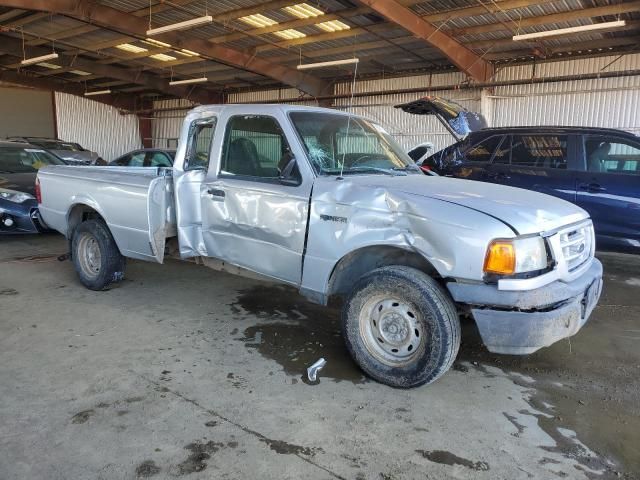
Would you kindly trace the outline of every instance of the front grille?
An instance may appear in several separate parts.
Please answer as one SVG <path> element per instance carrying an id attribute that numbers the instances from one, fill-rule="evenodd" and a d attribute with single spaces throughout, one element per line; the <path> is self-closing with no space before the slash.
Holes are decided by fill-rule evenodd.
<path id="1" fill-rule="evenodd" d="M 574 227 L 559 232 L 560 245 L 563 257 L 567 265 L 568 272 L 571 272 L 578 268 L 590 259 L 593 255 L 594 232 L 591 222 Z"/>

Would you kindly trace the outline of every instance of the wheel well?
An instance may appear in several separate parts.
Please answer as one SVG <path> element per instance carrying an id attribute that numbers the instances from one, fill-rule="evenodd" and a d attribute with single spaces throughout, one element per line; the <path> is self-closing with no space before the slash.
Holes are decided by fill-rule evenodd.
<path id="1" fill-rule="evenodd" d="M 397 247 L 387 246 L 370 246 L 353 251 L 342 258 L 334 268 L 329 281 L 328 296 L 332 297 L 346 295 L 357 280 L 367 273 L 377 268 L 394 265 L 399 265 L 412 267 L 422 271 L 436 280 L 442 279 L 431 263 L 418 253 Z"/>
<path id="2" fill-rule="evenodd" d="M 67 217 L 68 236 L 69 242 L 72 239 L 74 230 L 76 229 L 78 225 L 84 221 L 91 219 L 97 219 L 104 220 L 102 216 L 93 208 L 85 204 L 76 204 L 71 209 Z"/>

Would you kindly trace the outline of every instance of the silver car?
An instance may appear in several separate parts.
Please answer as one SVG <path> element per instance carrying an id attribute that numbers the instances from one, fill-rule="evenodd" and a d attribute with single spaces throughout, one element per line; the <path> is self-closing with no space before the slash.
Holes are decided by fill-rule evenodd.
<path id="1" fill-rule="evenodd" d="M 8 140 L 13 141 L 17 141 L 32 144 L 49 151 L 65 161 L 68 165 L 106 165 L 106 162 L 100 157 L 98 153 L 85 149 L 77 143 L 64 141 L 59 139 L 53 139 L 41 137 L 9 137 Z"/>

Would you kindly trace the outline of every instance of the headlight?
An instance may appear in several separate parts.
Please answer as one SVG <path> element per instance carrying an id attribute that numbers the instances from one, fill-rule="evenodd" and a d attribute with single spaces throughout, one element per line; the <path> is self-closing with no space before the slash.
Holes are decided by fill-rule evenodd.
<path id="1" fill-rule="evenodd" d="M 545 241 L 542 237 L 536 236 L 517 239 L 503 239 L 493 240 L 488 247 L 485 259 L 484 268 L 485 273 L 504 275 L 510 275 L 546 269 L 548 262 Z"/>
<path id="2" fill-rule="evenodd" d="M 8 189 L 0 188 L 0 198 L 16 203 L 21 203 L 25 201 L 30 199 L 34 199 L 34 197 L 28 193 L 20 192 Z"/>

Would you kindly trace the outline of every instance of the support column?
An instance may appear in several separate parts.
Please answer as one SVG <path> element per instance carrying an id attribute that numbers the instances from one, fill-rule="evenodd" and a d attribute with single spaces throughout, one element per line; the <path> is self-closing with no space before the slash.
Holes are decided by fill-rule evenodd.
<path id="1" fill-rule="evenodd" d="M 137 113 L 139 128 L 139 132 L 141 140 L 142 146 L 145 148 L 153 148 L 153 140 L 152 121 L 150 113 Z M 151 101 L 145 100 L 142 103 L 142 108 L 143 112 L 151 110 L 153 106 Z"/>
<path id="2" fill-rule="evenodd" d="M 496 99 L 492 98 L 493 90 L 492 88 L 482 88 L 480 94 L 480 112 L 485 118 L 489 127 L 493 127 L 494 113 L 494 103 Z"/>

